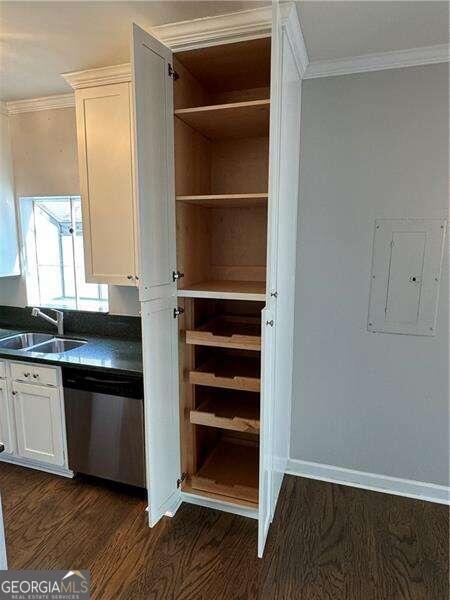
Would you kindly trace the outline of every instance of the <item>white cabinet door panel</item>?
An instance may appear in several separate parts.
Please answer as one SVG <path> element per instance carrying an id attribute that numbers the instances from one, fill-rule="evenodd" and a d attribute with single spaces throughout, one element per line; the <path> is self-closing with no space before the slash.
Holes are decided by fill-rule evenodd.
<path id="1" fill-rule="evenodd" d="M 76 91 L 76 107 L 79 163 L 82 198 L 83 228 L 85 255 L 86 281 L 90 282 L 123 285 L 136 285 L 137 264 L 136 266 L 135 207 L 134 199 L 131 84 L 127 82 L 98 86 Z"/>
<path id="2" fill-rule="evenodd" d="M 16 425 L 18 454 L 20 457 L 61 466 L 64 464 L 63 422 L 61 408 L 60 390 L 53 388 L 15 382 L 13 386 L 13 400 Z"/>
<path id="3" fill-rule="evenodd" d="M 139 209 L 140 239 L 140 263 L 141 267 L 140 296 L 141 301 L 173 295 L 177 289 L 171 275 L 176 268 L 175 230 L 174 153 L 173 114 L 173 82 L 169 75 L 169 66 L 172 55 L 171 51 L 133 23 L 133 50 L 132 65 L 134 94 L 136 177 L 136 186 Z"/>
<path id="4" fill-rule="evenodd" d="M 258 552 L 262 555 L 270 523 L 274 514 L 289 455 L 291 419 L 295 288 L 297 221 L 297 211 L 299 198 L 301 74 L 289 38 L 287 19 L 297 19 L 294 7 L 287 16 L 281 17 L 279 3 L 274 3 L 273 10 L 271 84 L 269 203 L 268 257 L 268 289 L 270 293 L 263 316 L 263 345 L 262 352 L 263 370 L 261 404 L 261 433 L 259 533 Z M 273 327 L 265 325 L 266 321 L 273 322 Z"/>
<path id="5" fill-rule="evenodd" d="M 140 230 L 140 257 L 141 271 L 140 291 L 142 322 L 145 407 L 147 481 L 149 500 L 149 520 L 151 527 L 166 513 L 173 514 L 180 502 L 180 492 L 176 484 L 180 474 L 179 390 L 178 355 L 178 320 L 173 316 L 176 305 L 176 286 L 172 278 L 172 272 L 175 268 L 175 216 L 173 138 L 173 97 L 172 80 L 169 76 L 170 50 L 133 23 L 133 44 L 132 67 L 135 109 L 135 149 Z"/>
<path id="6" fill-rule="evenodd" d="M 273 463 L 273 410 L 275 329 L 274 312 L 266 307 L 262 312 L 261 351 L 261 359 L 262 363 L 261 376 L 262 386 L 260 400 L 261 404 L 260 411 L 260 449 L 259 472 L 259 501 L 258 556 L 262 557 L 271 521 L 273 499 L 272 495 Z"/>
<path id="7" fill-rule="evenodd" d="M 13 436 L 11 427 L 10 410 L 10 405 L 9 407 L 10 399 L 8 393 L 7 381 L 4 379 L 0 379 L 0 442 L 5 446 L 5 452 L 12 452 L 14 448 L 13 445 Z"/>
<path id="8" fill-rule="evenodd" d="M 179 386 L 178 375 L 178 320 L 174 318 L 175 296 L 142 303 L 143 354 L 144 370 L 145 415 L 147 482 L 150 509 L 149 514 L 150 526 L 155 525 L 166 512 L 174 512 L 178 506 L 180 495 L 176 482 L 180 476 Z"/>

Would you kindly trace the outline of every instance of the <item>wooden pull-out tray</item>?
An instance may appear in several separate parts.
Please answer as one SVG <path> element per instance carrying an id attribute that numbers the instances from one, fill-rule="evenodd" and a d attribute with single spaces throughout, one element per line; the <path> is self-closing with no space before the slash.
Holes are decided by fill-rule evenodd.
<path id="1" fill-rule="evenodd" d="M 204 325 L 199 327 L 195 330 L 186 330 L 186 343 L 196 345 L 220 347 L 258 351 L 261 347 L 261 324 L 259 319 L 255 317 L 221 316 L 213 319 Z"/>
<path id="2" fill-rule="evenodd" d="M 197 409 L 190 411 L 190 422 L 197 425 L 202 425 L 229 430 L 254 433 L 258 434 L 260 428 L 259 405 L 259 397 L 253 394 L 247 395 L 241 392 L 218 392 L 203 401 Z M 255 396 L 255 399 L 249 399 L 249 396 Z"/>
<path id="3" fill-rule="evenodd" d="M 259 449 L 257 445 L 244 445 L 227 440 L 221 440 L 217 446 L 213 449 L 201 468 L 196 474 L 191 476 L 191 485 L 193 489 L 218 494 L 225 497 L 251 502 L 258 504 L 258 485 Z"/>
<path id="4" fill-rule="evenodd" d="M 189 381 L 191 384 L 247 391 L 260 392 L 260 359 L 251 357 L 224 355 L 209 360 L 203 365 L 194 370 L 189 372 Z"/>

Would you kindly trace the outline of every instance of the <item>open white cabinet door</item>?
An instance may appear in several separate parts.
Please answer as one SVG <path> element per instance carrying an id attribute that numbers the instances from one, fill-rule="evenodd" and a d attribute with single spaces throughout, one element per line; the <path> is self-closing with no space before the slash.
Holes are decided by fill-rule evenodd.
<path id="1" fill-rule="evenodd" d="M 0 570 L 7 570 L 7 562 L 6 549 L 4 529 L 4 524 L 2 512 L 1 496 L 0 498 Z"/>
<path id="2" fill-rule="evenodd" d="M 174 140 L 173 81 L 170 74 L 171 70 L 172 52 L 158 40 L 133 23 L 132 36 L 132 72 L 133 80 L 135 140 L 135 176 L 140 238 L 140 300 L 145 301 L 176 294 L 176 286 L 173 279 L 173 273 L 176 269 L 174 166 Z"/>
<path id="3" fill-rule="evenodd" d="M 267 325 L 274 322 L 274 312 L 267 307 L 262 311 L 261 354 L 261 376 L 263 383 L 260 402 L 260 448 L 259 471 L 259 503 L 258 526 L 258 556 L 262 557 L 272 517 L 272 505 L 273 501 L 272 494 L 273 461 L 272 450 L 272 428 L 273 414 L 272 405 L 274 382 L 275 325 Z"/>
<path id="4" fill-rule="evenodd" d="M 144 379 L 144 393 L 147 484 L 149 499 L 149 522 L 152 527 L 164 514 L 174 514 L 180 503 L 180 495 L 177 484 L 180 474 L 178 359 L 178 323 L 176 318 L 176 286 L 171 275 L 175 265 L 174 157 L 173 146 L 173 91 L 169 68 L 172 52 L 162 44 L 133 23 L 132 40 L 132 61 L 135 131 L 136 195 L 138 199 L 140 235 L 140 291 L 142 322 Z"/>
<path id="5" fill-rule="evenodd" d="M 269 527 L 273 518 L 289 456 L 291 419 L 296 255 L 297 223 L 297 212 L 299 197 L 301 83 L 301 72 L 292 37 L 297 28 L 291 22 L 298 19 L 295 7 L 291 6 L 283 14 L 277 1 L 273 7 L 271 85 L 269 202 L 268 255 L 268 298 L 263 316 L 262 336 L 263 346 L 263 387 L 261 397 L 261 429 L 259 534 L 258 553 L 262 555 Z"/>

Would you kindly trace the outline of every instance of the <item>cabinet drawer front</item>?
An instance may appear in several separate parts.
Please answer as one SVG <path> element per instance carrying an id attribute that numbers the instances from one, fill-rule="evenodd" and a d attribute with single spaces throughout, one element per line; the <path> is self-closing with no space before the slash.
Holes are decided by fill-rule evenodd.
<path id="1" fill-rule="evenodd" d="M 0 361 L 0 379 L 2 379 L 6 378 L 6 365 L 5 363 Z"/>
<path id="2" fill-rule="evenodd" d="M 11 363 L 11 375 L 13 380 L 43 385 L 58 386 L 58 367 L 47 367 L 30 363 Z"/>

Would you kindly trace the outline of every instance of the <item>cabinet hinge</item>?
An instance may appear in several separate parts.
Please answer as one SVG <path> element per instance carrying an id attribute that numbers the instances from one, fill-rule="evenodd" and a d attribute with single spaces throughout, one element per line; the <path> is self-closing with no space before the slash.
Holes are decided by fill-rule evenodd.
<path id="1" fill-rule="evenodd" d="M 184 277 L 184 273 L 179 272 L 181 271 L 176 270 L 175 272 L 175 269 L 172 273 L 172 278 L 175 283 L 178 279 Z"/>
<path id="2" fill-rule="evenodd" d="M 173 317 L 176 318 L 177 318 L 185 312 L 185 310 L 184 309 L 180 307 L 175 307 L 173 311 Z"/>
<path id="3" fill-rule="evenodd" d="M 187 477 L 187 473 L 185 472 L 181 473 L 179 480 L 178 478 L 177 481 L 177 488 L 180 488 L 181 484 Z"/>
<path id="4" fill-rule="evenodd" d="M 172 78 L 175 81 L 179 79 L 179 74 L 174 70 L 173 66 L 169 63 L 168 64 L 168 76 Z"/>

